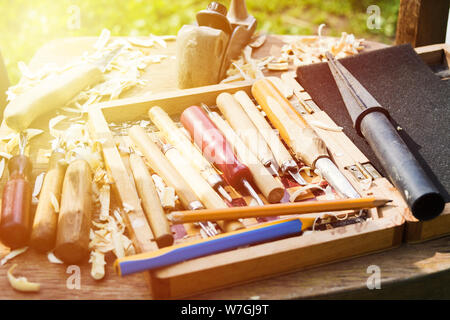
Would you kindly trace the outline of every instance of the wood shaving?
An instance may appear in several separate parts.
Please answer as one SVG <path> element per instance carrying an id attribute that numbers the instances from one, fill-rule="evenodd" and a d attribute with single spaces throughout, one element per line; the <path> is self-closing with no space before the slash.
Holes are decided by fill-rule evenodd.
<path id="1" fill-rule="evenodd" d="M 287 62 L 283 62 L 285 63 L 268 63 L 267 68 L 268 70 L 279 71 L 285 71 L 289 69 L 289 66 Z"/>
<path id="2" fill-rule="evenodd" d="M 12 251 L 4 257 L 3 258 L 0 262 L 0 265 L 4 265 L 6 263 L 10 260 L 23 253 L 28 249 L 28 247 L 24 247 L 22 248 L 16 249 Z"/>
<path id="3" fill-rule="evenodd" d="M 44 178 L 46 173 L 44 172 L 43 172 L 38 175 L 37 176 L 35 180 L 34 188 L 32 194 L 33 197 L 38 197 L 39 194 L 41 190 L 43 184 Z"/>
<path id="4" fill-rule="evenodd" d="M 59 259 L 55 256 L 53 252 L 49 252 L 47 255 L 48 261 L 55 264 L 63 264 L 64 262 Z"/>
<path id="5" fill-rule="evenodd" d="M 321 191 L 326 192 L 324 188 L 323 188 L 318 185 L 314 184 L 315 185 L 310 185 L 302 187 L 299 188 L 290 195 L 289 200 L 291 202 L 295 202 L 299 197 L 307 194 L 308 192 L 308 191 L 316 189 L 323 190 Z"/>
<path id="6" fill-rule="evenodd" d="M 15 264 L 8 269 L 7 276 L 7 277 L 10 284 L 14 289 L 19 291 L 26 292 L 38 292 L 40 289 L 40 284 L 38 283 L 29 282 L 26 277 L 15 277 L 12 273 L 17 266 L 17 264 Z"/>
<path id="7" fill-rule="evenodd" d="M 13 156 L 12 154 L 4 152 L 0 152 L 0 157 L 8 159 L 8 160 L 12 158 Z"/>
<path id="8" fill-rule="evenodd" d="M 106 261 L 105 263 L 104 253 L 100 252 L 101 251 L 93 250 L 95 251 L 91 251 L 89 262 L 90 263 L 92 264 L 91 269 L 91 276 L 96 280 L 104 279 L 103 278 L 105 274 L 105 269 Z"/>

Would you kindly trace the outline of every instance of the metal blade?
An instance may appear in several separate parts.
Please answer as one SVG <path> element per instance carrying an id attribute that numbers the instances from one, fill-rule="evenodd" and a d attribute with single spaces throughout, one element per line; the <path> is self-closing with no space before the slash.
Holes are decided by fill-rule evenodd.
<path id="1" fill-rule="evenodd" d="M 102 59 L 97 62 L 97 64 L 102 70 L 104 72 L 108 66 L 110 62 L 114 60 L 114 58 L 118 56 L 118 55 L 124 47 L 124 45 L 122 45 L 115 49 L 107 55 Z"/>
<path id="2" fill-rule="evenodd" d="M 315 167 L 320 171 L 322 175 L 325 179 L 336 191 L 341 196 L 347 198 L 360 198 L 360 195 L 358 193 L 343 174 L 329 158 L 321 158 L 316 161 Z"/>
<path id="3" fill-rule="evenodd" d="M 248 191 L 251 195 L 256 201 L 259 204 L 257 205 L 263 206 L 264 204 L 263 202 L 251 185 L 247 180 L 243 179 L 242 181 L 244 185 L 244 186 Z"/>
<path id="4" fill-rule="evenodd" d="M 296 170 L 288 170 L 289 173 L 298 184 L 303 186 L 306 185 L 307 185 L 307 183 L 300 174 L 299 170 L 298 169 Z"/>
<path id="5" fill-rule="evenodd" d="M 232 202 L 232 198 L 231 197 L 226 191 L 223 187 L 224 186 L 219 186 L 218 185 L 217 190 L 227 201 L 231 203 Z"/>
<path id="6" fill-rule="evenodd" d="M 345 92 L 345 97 L 343 94 L 343 99 L 346 104 L 348 99 L 351 97 L 346 93 L 350 93 L 353 98 L 357 100 L 358 104 L 364 109 L 372 107 L 382 107 L 377 101 L 357 79 L 338 61 L 335 59 L 331 53 L 327 52 L 326 56 L 328 60 L 328 64 L 338 86 L 338 87 L 342 95 L 342 88 Z"/>

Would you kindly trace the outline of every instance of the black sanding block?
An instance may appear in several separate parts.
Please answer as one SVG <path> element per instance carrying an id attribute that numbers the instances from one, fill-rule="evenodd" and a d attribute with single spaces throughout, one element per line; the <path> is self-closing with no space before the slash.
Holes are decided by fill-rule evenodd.
<path id="1" fill-rule="evenodd" d="M 415 52 L 410 45 L 401 45 L 368 52 L 339 60 L 375 98 L 379 103 L 389 111 L 393 125 L 399 129 L 399 133 L 421 165 L 444 197 L 446 202 L 450 202 L 450 170 L 449 166 L 450 152 L 450 81 L 444 81 L 434 74 Z M 363 137 L 359 136 L 354 128 L 338 89 L 329 69 L 327 63 L 320 63 L 297 68 L 297 80 L 311 96 L 318 106 L 330 116 L 338 125 L 343 127 L 346 134 L 369 159 L 376 168 L 385 176 L 384 170 Z"/>

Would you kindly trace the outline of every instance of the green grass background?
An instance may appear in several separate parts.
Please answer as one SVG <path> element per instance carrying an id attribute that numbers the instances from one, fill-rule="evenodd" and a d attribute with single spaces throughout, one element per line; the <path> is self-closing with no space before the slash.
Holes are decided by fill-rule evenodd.
<path id="1" fill-rule="evenodd" d="M 11 84 L 15 84 L 19 80 L 20 74 L 17 67 L 19 61 L 29 62 L 35 51 L 45 43 L 56 38 L 78 36 L 98 36 L 103 28 L 109 28 L 113 35 L 135 35 L 145 36 L 151 33 L 159 35 L 168 34 L 176 34 L 178 29 L 184 24 L 192 24 L 195 20 L 195 14 L 206 7 L 210 1 L 194 0 L 0 0 L 0 48 L 7 67 Z M 249 13 L 255 16 L 258 22 L 258 29 L 275 34 L 315 34 L 321 22 L 327 25 L 325 34 L 339 36 L 343 30 L 358 37 L 391 44 L 394 40 L 399 0 L 295 0 L 246 0 Z M 367 9 L 368 5 L 379 5 L 381 15 L 381 28 L 370 30 L 367 26 Z M 79 11 L 80 22 L 79 27 L 73 23 Z M 229 7 L 230 0 L 225 0 L 220 2 Z"/>

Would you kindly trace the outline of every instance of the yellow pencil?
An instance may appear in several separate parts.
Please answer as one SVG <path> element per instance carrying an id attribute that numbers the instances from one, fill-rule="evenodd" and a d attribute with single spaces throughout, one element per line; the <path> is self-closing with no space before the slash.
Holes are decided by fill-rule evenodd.
<path id="1" fill-rule="evenodd" d="M 367 198 L 310 201 L 295 203 L 269 204 L 262 206 L 233 207 L 222 209 L 210 209 L 191 211 L 175 211 L 170 214 L 169 218 L 174 224 L 191 222 L 223 220 L 233 220 L 242 218 L 263 217 L 278 216 L 296 214 L 349 210 L 365 209 L 383 206 L 387 203 L 393 201 L 386 199 L 377 199 L 372 196 Z"/>

